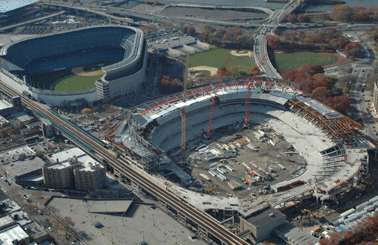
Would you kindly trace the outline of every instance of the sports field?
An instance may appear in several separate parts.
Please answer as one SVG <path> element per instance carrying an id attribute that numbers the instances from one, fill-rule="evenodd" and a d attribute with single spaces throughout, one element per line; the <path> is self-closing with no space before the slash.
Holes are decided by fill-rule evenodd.
<path id="1" fill-rule="evenodd" d="M 70 68 L 62 70 L 40 74 L 35 74 L 30 77 L 31 82 L 32 86 L 39 89 L 57 91 L 81 91 L 90 89 L 95 88 L 95 81 L 103 76 L 103 74 L 90 75 L 90 74 L 86 76 L 74 74 Z M 100 71 L 102 65 L 103 66 L 111 64 L 110 62 L 98 62 L 98 63 L 86 65 L 82 67 L 85 73 Z"/>
<path id="2" fill-rule="evenodd" d="M 291 70 L 296 70 L 304 64 L 307 64 L 324 66 L 336 63 L 339 59 L 336 55 L 328 53 L 323 53 L 303 52 L 299 52 L 297 53 L 275 53 L 274 56 L 275 63 L 280 72 L 285 72 Z"/>
<path id="3" fill-rule="evenodd" d="M 206 66 L 218 68 L 224 65 L 228 55 L 231 50 L 225 49 L 211 49 L 197 53 L 195 53 L 190 55 L 190 66 L 188 67 Z M 249 56 L 237 56 L 231 55 L 227 68 L 234 66 L 239 67 L 239 71 L 245 71 L 249 70 L 253 65 Z M 186 56 L 182 56 L 181 59 L 186 62 Z"/>

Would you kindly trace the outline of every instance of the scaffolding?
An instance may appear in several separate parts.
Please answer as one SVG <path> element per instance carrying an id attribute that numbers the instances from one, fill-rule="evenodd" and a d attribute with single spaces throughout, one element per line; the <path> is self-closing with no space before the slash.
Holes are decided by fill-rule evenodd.
<path id="1" fill-rule="evenodd" d="M 362 125 L 345 116 L 341 114 L 337 114 L 337 116 L 329 117 L 323 114 L 311 107 L 305 103 L 300 101 L 297 99 L 291 99 L 287 102 L 291 109 L 305 116 L 311 122 L 312 122 L 318 126 L 332 139 L 336 141 L 347 142 L 352 139 L 353 139 L 356 134 L 360 134 L 358 130 L 362 129 Z"/>

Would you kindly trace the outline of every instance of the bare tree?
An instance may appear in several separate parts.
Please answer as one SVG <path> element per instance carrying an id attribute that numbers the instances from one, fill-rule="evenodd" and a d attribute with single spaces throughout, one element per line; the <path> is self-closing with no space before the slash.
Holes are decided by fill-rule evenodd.
<path id="1" fill-rule="evenodd" d="M 60 221 L 64 224 L 66 233 L 66 236 L 69 230 L 70 229 L 71 229 L 75 226 L 75 222 L 70 218 L 72 217 L 67 216 L 63 218 Z"/>

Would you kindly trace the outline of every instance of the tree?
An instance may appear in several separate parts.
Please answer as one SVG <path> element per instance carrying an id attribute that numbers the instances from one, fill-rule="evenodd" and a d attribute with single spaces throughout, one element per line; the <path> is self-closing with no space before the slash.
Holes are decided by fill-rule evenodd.
<path id="1" fill-rule="evenodd" d="M 205 33 L 210 34 L 214 33 L 216 29 L 214 28 L 209 24 L 204 24 L 202 28 L 202 31 Z"/>
<path id="2" fill-rule="evenodd" d="M 66 236 L 69 230 L 70 229 L 71 229 L 75 226 L 75 222 L 70 218 L 72 217 L 67 216 L 63 218 L 60 221 L 62 222 L 66 229 L 65 228 L 66 234 Z"/>
<path id="3" fill-rule="evenodd" d="M 332 92 L 326 87 L 318 87 L 312 91 L 312 97 L 315 99 L 319 100 L 321 102 L 325 101 L 328 98 L 332 96 Z"/>
<path id="4" fill-rule="evenodd" d="M 259 67 L 255 66 L 253 68 L 252 66 L 250 70 L 251 74 L 252 75 L 257 75 L 261 72 L 260 71 Z"/>
<path id="5" fill-rule="evenodd" d="M 93 111 L 89 108 L 84 108 L 81 110 L 82 114 L 84 114 L 86 116 L 92 112 Z"/>
<path id="6" fill-rule="evenodd" d="M 266 39 L 268 43 L 268 47 L 269 46 L 274 49 L 280 48 L 279 47 L 281 43 L 280 37 L 279 36 L 275 36 L 269 35 L 265 37 L 267 38 Z"/>
<path id="7" fill-rule="evenodd" d="M 41 158 L 42 159 L 44 155 L 42 151 L 37 151 L 35 154 L 35 156 Z"/>
<path id="8" fill-rule="evenodd" d="M 299 14 L 297 20 L 300 22 L 309 22 L 310 20 L 310 18 L 305 14 Z"/>
<path id="9" fill-rule="evenodd" d="M 348 97 L 344 96 L 333 96 L 335 97 L 331 97 L 325 100 L 324 103 L 337 111 L 345 115 L 350 111 L 350 107 L 351 101 Z"/>
<path id="10" fill-rule="evenodd" d="M 196 31 L 194 27 L 192 26 L 190 26 L 187 31 L 188 34 L 192 36 L 195 36 L 196 35 Z"/>
<path id="11" fill-rule="evenodd" d="M 354 20 L 355 16 L 354 18 L 355 13 L 353 9 L 346 5 L 336 5 L 332 10 L 330 16 L 333 20 L 340 21 L 350 22 L 350 21 Z"/>
<path id="12" fill-rule="evenodd" d="M 187 26 L 181 26 L 180 28 L 183 33 L 187 33 L 189 27 Z"/>

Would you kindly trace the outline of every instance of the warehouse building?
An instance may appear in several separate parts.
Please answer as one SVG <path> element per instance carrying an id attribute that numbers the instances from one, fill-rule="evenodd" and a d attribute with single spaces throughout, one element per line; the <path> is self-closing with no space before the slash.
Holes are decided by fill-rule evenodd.
<path id="1" fill-rule="evenodd" d="M 268 204 L 248 216 L 241 219 L 240 224 L 240 228 L 241 232 L 250 231 L 249 237 L 252 241 L 256 242 L 260 242 L 269 237 L 275 228 L 285 223 L 286 221 L 286 216 L 277 210 L 273 208 L 271 208 Z"/>

